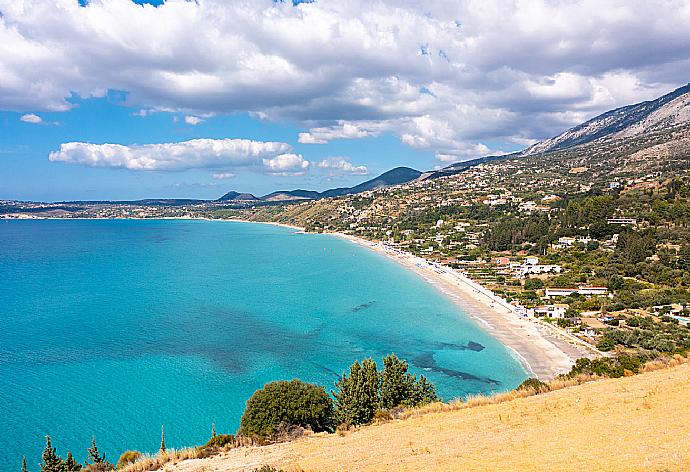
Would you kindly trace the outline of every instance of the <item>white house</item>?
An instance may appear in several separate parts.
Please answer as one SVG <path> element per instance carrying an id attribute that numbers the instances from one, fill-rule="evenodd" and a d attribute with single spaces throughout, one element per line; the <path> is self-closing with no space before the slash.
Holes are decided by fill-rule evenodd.
<path id="1" fill-rule="evenodd" d="M 541 316 L 551 318 L 564 318 L 569 305 L 565 304 L 554 304 L 552 305 L 547 305 L 539 306 L 535 307 L 534 312 L 535 316 Z"/>

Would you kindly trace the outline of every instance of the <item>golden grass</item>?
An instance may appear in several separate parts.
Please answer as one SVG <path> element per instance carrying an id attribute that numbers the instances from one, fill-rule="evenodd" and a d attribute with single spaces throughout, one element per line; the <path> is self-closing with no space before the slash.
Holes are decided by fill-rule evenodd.
<path id="1" fill-rule="evenodd" d="M 687 359 L 679 356 L 645 366 L 645 372 L 636 376 L 594 381 L 590 377 L 550 382 L 548 392 L 538 395 L 533 391 L 510 392 L 489 397 L 473 396 L 466 401 L 449 404 L 434 404 L 406 413 L 406 419 L 366 427 L 339 435 L 316 435 L 290 443 L 233 449 L 214 457 L 169 463 L 164 470 L 184 472 L 211 471 L 251 471 L 265 463 L 289 471 L 453 471 L 458 470 L 489 471 L 629 471 L 690 470 L 690 407 L 690 364 Z"/>

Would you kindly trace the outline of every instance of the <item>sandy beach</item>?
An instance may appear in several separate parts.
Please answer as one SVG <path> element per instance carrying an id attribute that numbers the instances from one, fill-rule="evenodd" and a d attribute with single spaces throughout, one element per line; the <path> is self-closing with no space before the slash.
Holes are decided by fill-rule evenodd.
<path id="1" fill-rule="evenodd" d="M 422 258 L 364 239 L 341 233 L 328 233 L 348 240 L 390 258 L 410 270 L 416 273 L 449 297 L 484 329 L 510 349 L 532 376 L 544 380 L 549 380 L 560 374 L 568 372 L 577 358 L 597 355 L 580 340 L 558 328 L 541 321 L 521 316 L 514 307 L 455 270 L 431 263 Z"/>

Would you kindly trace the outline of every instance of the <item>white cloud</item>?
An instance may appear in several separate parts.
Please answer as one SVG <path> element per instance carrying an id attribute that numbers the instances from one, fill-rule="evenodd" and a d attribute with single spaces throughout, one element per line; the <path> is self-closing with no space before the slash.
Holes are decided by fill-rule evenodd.
<path id="1" fill-rule="evenodd" d="M 412 146 L 448 155 L 479 151 L 490 142 L 522 143 L 550 136 L 584 119 L 614 107 L 654 97 L 688 81 L 690 69 L 690 3 L 682 0 L 544 0 L 522 1 L 482 0 L 413 2 L 394 0 L 302 3 L 294 7 L 291 2 L 206 0 L 196 2 L 169 0 L 159 7 L 137 5 L 130 0 L 93 0 L 84 8 L 75 0 L 0 0 L 0 109 L 20 111 L 62 111 L 73 107 L 68 98 L 74 93 L 82 97 L 102 97 L 108 89 L 127 91 L 127 103 L 142 110 L 171 111 L 198 118 L 214 113 L 247 112 L 266 119 L 300 122 L 305 131 L 298 136 L 301 143 L 323 143 L 335 139 L 359 139 L 390 132 Z"/>
<path id="2" fill-rule="evenodd" d="M 306 132 L 299 133 L 298 142 L 306 144 L 324 144 L 336 139 L 358 139 L 377 136 L 380 134 L 380 130 L 375 129 L 378 124 L 359 124 L 341 121 L 337 125 L 326 127 L 319 127 L 313 128 Z"/>
<path id="3" fill-rule="evenodd" d="M 293 175 L 303 175 L 307 170 L 310 164 L 310 163 L 303 158 L 302 155 L 289 153 L 287 154 L 282 154 L 272 158 L 263 158 L 263 164 L 267 173 L 286 176 Z"/>
<path id="4" fill-rule="evenodd" d="M 193 126 L 197 125 L 204 121 L 202 118 L 196 116 L 190 115 L 188 115 L 184 117 L 185 123 L 189 124 Z"/>
<path id="5" fill-rule="evenodd" d="M 222 172 L 218 173 L 215 173 L 212 175 L 213 179 L 218 180 L 223 180 L 230 179 L 236 177 L 236 174 L 231 172 Z"/>
<path id="6" fill-rule="evenodd" d="M 129 146 L 114 144 L 95 144 L 80 142 L 72 142 L 61 144 L 59 151 L 51 152 L 48 158 L 52 161 L 95 167 L 123 168 L 133 170 L 158 171 L 179 171 L 195 168 L 246 168 L 273 173 L 274 167 L 270 164 L 271 159 L 280 157 L 290 150 L 290 145 L 278 142 L 262 142 L 243 139 L 195 139 L 188 141 L 172 143 L 133 145 Z"/>
<path id="7" fill-rule="evenodd" d="M 43 119 L 39 116 L 34 114 L 25 114 L 20 117 L 20 121 L 33 124 L 39 124 L 43 123 Z"/>
<path id="8" fill-rule="evenodd" d="M 358 166 L 354 165 L 345 158 L 340 156 L 331 156 L 317 163 L 316 167 L 327 170 L 331 176 L 342 175 L 364 175 L 368 174 L 368 168 L 362 165 Z"/>

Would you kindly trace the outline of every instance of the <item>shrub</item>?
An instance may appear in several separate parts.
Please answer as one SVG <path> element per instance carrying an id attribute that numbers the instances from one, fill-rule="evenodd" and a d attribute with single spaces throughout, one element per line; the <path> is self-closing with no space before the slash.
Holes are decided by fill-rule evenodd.
<path id="1" fill-rule="evenodd" d="M 541 289 L 545 286 L 542 280 L 537 278 L 529 278 L 525 280 L 524 285 L 524 289 L 527 290 L 532 290 Z"/>
<path id="2" fill-rule="evenodd" d="M 516 390 L 522 390 L 533 389 L 536 393 L 540 393 L 548 391 L 548 385 L 536 378 L 528 378 L 519 385 Z"/>
<path id="3" fill-rule="evenodd" d="M 331 429 L 333 413 L 333 403 L 323 387 L 307 383 L 295 379 L 291 381 L 277 381 L 266 384 L 263 389 L 257 390 L 247 402 L 246 408 L 241 420 L 239 433 L 244 436 L 253 437 L 260 439 L 268 439 L 274 436 L 279 426 L 286 424 L 310 428 L 315 431 L 327 431 Z"/>
<path id="4" fill-rule="evenodd" d="M 390 421 L 394 419 L 393 416 L 390 411 L 381 409 L 383 410 L 378 410 L 376 411 L 372 420 L 372 423 L 384 423 Z"/>
<path id="5" fill-rule="evenodd" d="M 219 449 L 224 447 L 230 444 L 234 444 L 234 436 L 231 434 L 219 434 L 221 435 L 216 435 L 210 438 L 208 442 L 201 447 L 201 449 Z"/>
<path id="6" fill-rule="evenodd" d="M 141 459 L 142 455 L 139 451 L 129 450 L 123 452 L 120 457 L 117 463 L 117 469 L 120 469 Z"/>
<path id="7" fill-rule="evenodd" d="M 264 465 L 259 468 L 254 469 L 254 472 L 285 472 L 281 469 L 279 470 L 272 466 L 268 465 Z"/>

